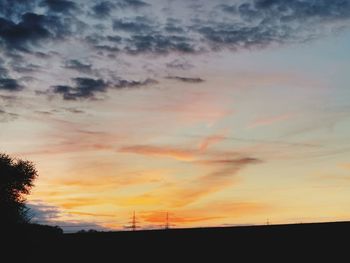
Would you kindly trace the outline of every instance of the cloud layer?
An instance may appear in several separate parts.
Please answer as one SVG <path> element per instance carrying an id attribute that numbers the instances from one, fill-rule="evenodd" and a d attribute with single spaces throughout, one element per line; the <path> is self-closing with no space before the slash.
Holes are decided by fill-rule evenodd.
<path id="1" fill-rule="evenodd" d="M 199 54 L 206 52 L 221 50 L 231 50 L 263 48 L 271 45 L 301 42 L 316 38 L 332 30 L 342 28 L 348 24 L 350 16 L 350 0 L 327 0 L 294 0 L 290 1 L 274 0 L 262 0 L 218 1 L 214 3 L 206 0 L 197 1 L 196 4 L 186 1 L 165 1 L 160 3 L 155 0 L 142 1 L 135 0 L 100 1 L 94 0 L 84 1 L 50 0 L 18 1 L 0 0 L 0 61 L 2 65 L 0 72 L 0 92 L 22 91 L 27 86 L 20 83 L 23 78 L 28 78 L 28 74 L 39 74 L 39 80 L 46 77 L 41 73 L 45 70 L 38 65 L 24 61 L 35 58 L 39 64 L 49 60 L 54 67 L 64 69 L 70 72 L 67 76 L 66 83 L 55 83 L 57 77 L 51 77 L 52 92 L 60 94 L 66 100 L 89 99 L 94 98 L 96 93 L 104 93 L 110 85 L 117 87 L 138 87 L 144 84 L 138 80 L 130 80 L 126 82 L 114 83 L 110 68 L 101 67 L 105 60 L 110 60 L 120 55 L 141 56 L 150 54 L 159 56 L 171 54 Z M 175 60 L 164 65 L 168 70 L 187 70 L 193 66 L 185 61 Z M 204 79 L 200 77 L 184 77 L 171 74 L 171 78 L 182 82 L 199 83 Z M 85 76 L 72 75 L 80 73 Z"/>

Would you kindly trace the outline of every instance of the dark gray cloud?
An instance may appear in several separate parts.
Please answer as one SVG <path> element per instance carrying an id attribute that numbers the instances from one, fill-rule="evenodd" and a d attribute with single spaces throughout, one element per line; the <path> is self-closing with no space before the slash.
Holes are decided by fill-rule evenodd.
<path id="1" fill-rule="evenodd" d="M 0 17 L 0 46 L 3 45 L 8 49 L 11 50 L 15 49 L 28 52 L 32 46 L 39 46 L 41 41 L 43 40 L 59 38 L 66 36 L 70 31 L 69 20 L 62 21 L 60 17 L 54 16 L 39 15 L 34 13 L 26 13 L 21 16 L 20 22 L 16 23 L 6 19 Z"/>
<path id="2" fill-rule="evenodd" d="M 88 13 L 81 11 L 87 9 L 102 20 L 100 25 L 107 29 L 111 26 L 113 30 L 126 34 L 112 36 L 104 35 L 104 30 L 98 28 L 92 23 L 86 26 L 91 28 L 88 34 L 83 34 L 83 30 L 75 30 L 75 37 L 86 39 L 94 39 L 94 46 L 114 51 L 124 51 L 138 54 L 143 52 L 164 53 L 174 52 L 189 53 L 227 48 L 231 49 L 261 47 L 275 43 L 304 41 L 315 34 L 314 29 L 331 22 L 342 21 L 350 18 L 350 0 L 335 0 L 331 1 L 321 0 L 293 0 L 289 1 L 277 0 L 243 0 L 236 4 L 228 4 L 220 5 L 211 10 L 205 10 L 205 1 L 201 1 L 193 12 L 204 12 L 200 17 L 193 14 L 193 19 L 184 20 L 182 16 L 174 14 L 164 22 L 158 14 L 145 16 L 142 12 L 137 12 L 138 16 L 127 18 L 110 12 L 116 9 L 150 7 L 149 3 L 138 0 L 94 1 L 81 2 L 79 6 L 73 1 L 63 0 L 45 0 L 41 1 L 17 0 L 0 0 L 0 43 L 8 49 L 27 51 L 35 47 L 40 48 L 42 41 L 72 34 L 72 28 L 76 28 L 85 24 L 78 20 L 78 16 L 88 23 L 89 19 L 82 18 Z M 35 14 L 38 6 L 47 6 L 47 13 L 41 14 Z M 112 25 L 106 25 L 110 21 L 103 18 L 114 15 Z M 106 39 L 117 44 L 111 46 L 106 43 Z M 218 12 L 216 16 L 209 16 L 214 9 Z"/>
<path id="3" fill-rule="evenodd" d="M 135 88 L 149 85 L 158 83 L 157 81 L 152 79 L 147 79 L 143 81 L 131 81 L 120 79 L 111 82 L 100 79 L 84 78 L 80 77 L 78 78 L 74 78 L 73 81 L 75 84 L 74 86 L 66 85 L 58 85 L 54 86 L 48 91 L 43 93 L 44 95 L 57 94 L 62 95 L 64 100 L 85 100 L 87 99 L 92 100 L 97 99 L 96 95 L 99 94 L 106 93 L 110 89 L 114 89 Z"/>
<path id="4" fill-rule="evenodd" d="M 191 39 L 183 36 L 155 34 L 152 35 L 148 34 L 143 35 L 139 34 L 135 34 L 126 40 L 127 44 L 124 50 L 129 53 L 136 54 L 145 53 L 166 54 L 170 52 L 193 53 L 197 52 L 196 48 L 194 43 L 191 43 Z"/>
<path id="5" fill-rule="evenodd" d="M 78 60 L 73 59 L 66 61 L 66 62 L 64 66 L 65 68 L 75 70 L 79 72 L 86 73 L 91 73 L 92 69 L 92 65 L 90 64 L 86 64 Z"/>
<path id="6" fill-rule="evenodd" d="M 334 20 L 344 18 L 348 18 L 350 14 L 350 1 L 346 0 L 334 0 L 330 1 L 326 0 L 320 0 L 316 1 L 312 0 L 293 0 L 289 1 L 277 0 L 255 0 L 251 3 L 240 4 L 238 7 L 239 12 L 243 17 L 260 18 L 266 19 L 267 18 L 278 19 L 282 22 L 288 22 L 297 20 L 299 21 L 305 19 L 307 20 L 315 18 L 329 19 Z M 273 14 L 275 16 L 268 17 Z"/>
<path id="7" fill-rule="evenodd" d="M 98 3 L 93 6 L 92 8 L 93 14 L 97 17 L 101 18 L 105 17 L 110 16 L 112 10 L 116 8 L 116 5 L 113 3 L 109 1 L 105 1 Z"/>
<path id="8" fill-rule="evenodd" d="M 284 22 L 289 22 L 294 20 L 307 19 L 311 19 L 316 17 L 325 19 L 329 18 L 333 20 L 340 18 L 348 17 L 350 13 L 349 9 L 350 7 L 350 2 L 347 0 L 336 0 L 332 1 L 322 0 L 292 0 L 288 1 L 280 0 L 254 0 L 252 1 L 246 1 L 239 4 L 229 5 L 224 4 L 220 6 L 223 11 L 233 14 L 238 14 L 243 18 L 248 20 L 257 19 L 270 19 L 274 20 L 278 19 Z M 268 17 L 273 14 L 275 16 Z"/>
<path id="9" fill-rule="evenodd" d="M 96 50 L 101 51 L 106 51 L 112 53 L 119 52 L 120 50 L 120 48 L 116 46 L 104 45 L 96 45 L 94 46 Z"/>
<path id="10" fill-rule="evenodd" d="M 26 204 L 29 209 L 29 212 L 31 216 L 31 222 L 36 223 L 49 225 L 58 226 L 62 228 L 64 232 L 75 232 L 81 230 L 86 230 L 93 229 L 97 230 L 102 231 L 107 229 L 94 222 L 78 222 L 75 220 L 70 221 L 70 220 L 63 221 L 61 218 L 63 215 L 66 218 L 72 215 L 77 213 L 73 212 L 72 214 L 64 212 L 56 206 L 50 205 L 45 203 L 41 201 L 36 201 L 38 202 Z M 79 213 L 81 216 L 85 213 Z M 87 216 L 90 214 L 85 214 Z"/>
<path id="11" fill-rule="evenodd" d="M 167 33 L 174 34 L 183 34 L 185 33 L 185 29 L 182 24 L 182 21 L 179 19 L 172 18 L 168 18 L 165 26 L 164 29 Z"/>
<path id="12" fill-rule="evenodd" d="M 148 19 L 144 17 L 135 17 L 137 18 L 128 21 L 120 19 L 115 19 L 113 22 L 113 29 L 116 31 L 124 31 L 134 33 L 138 33 L 142 32 L 145 33 L 150 32 L 154 29 L 153 28 L 151 24 L 152 22 Z"/>
<path id="13" fill-rule="evenodd" d="M 0 77 L 4 77 L 8 75 L 8 70 L 4 67 L 0 66 Z"/>
<path id="14" fill-rule="evenodd" d="M 61 213 L 60 209 L 58 209 L 58 207 L 41 203 L 37 203 L 33 204 L 34 203 L 30 203 L 27 205 L 30 210 L 31 217 L 33 222 L 43 223 L 47 223 L 60 217 Z"/>
<path id="15" fill-rule="evenodd" d="M 0 91 L 3 90 L 13 92 L 21 91 L 23 88 L 23 86 L 19 84 L 17 80 L 16 79 L 8 78 L 0 78 Z"/>
<path id="16" fill-rule="evenodd" d="M 44 6 L 48 8 L 51 12 L 61 13 L 65 13 L 66 14 L 74 11 L 78 9 L 77 5 L 74 2 L 65 0 L 45 0 L 40 3 L 40 6 Z"/>
<path id="17" fill-rule="evenodd" d="M 40 40 L 45 39 L 50 37 L 51 35 L 50 31 L 45 27 L 45 16 L 32 13 L 27 13 L 22 16 L 22 20 L 17 24 L 9 20 L 3 19 L 5 18 L 0 18 L 0 37 L 3 43 L 9 49 L 20 49 L 25 50 L 28 44 L 36 44 Z"/>
<path id="18" fill-rule="evenodd" d="M 204 82 L 204 80 L 200 78 L 183 77 L 177 76 L 169 76 L 165 78 L 170 79 L 171 79 L 183 82 L 190 83 L 199 83 Z"/>
<path id="19" fill-rule="evenodd" d="M 350 18 L 350 0 L 337 0 L 333 1 L 321 0 L 316 1 L 312 0 L 293 0 L 289 1 L 279 0 L 255 0 L 253 1 L 245 1 L 239 4 L 231 5 L 221 5 L 220 7 L 223 12 L 234 17 L 240 17 L 241 21 L 235 23 L 231 22 L 207 23 L 197 26 L 197 30 L 211 43 L 214 49 L 219 49 L 225 47 L 234 48 L 240 48 L 263 47 L 273 43 L 297 42 L 307 40 L 310 36 L 314 34 L 314 29 L 327 23 Z"/>
<path id="20" fill-rule="evenodd" d="M 118 89 L 125 88 L 132 88 L 139 87 L 156 84 L 158 83 L 156 80 L 148 78 L 149 79 L 147 79 L 143 81 L 135 81 L 121 80 L 115 81 L 117 82 L 113 84 L 113 87 Z"/>
<path id="21" fill-rule="evenodd" d="M 112 42 L 115 42 L 120 43 L 121 42 L 123 38 L 119 36 L 107 36 L 107 39 Z"/>
<path id="22" fill-rule="evenodd" d="M 116 3 L 119 8 L 141 8 L 146 7 L 151 5 L 143 1 L 137 0 L 117 0 Z"/>
<path id="23" fill-rule="evenodd" d="M 62 95 L 64 100 L 68 100 L 89 99 L 96 99 L 96 93 L 104 93 L 108 89 L 109 83 L 101 79 L 84 78 L 78 77 L 80 78 L 74 78 L 75 86 L 63 85 L 52 86 L 52 92 L 58 94 Z"/>
<path id="24" fill-rule="evenodd" d="M 0 16 L 7 18 L 15 19 L 22 16 L 23 13 L 29 12 L 33 11 L 38 1 L 34 0 L 0 0 Z"/>
<path id="25" fill-rule="evenodd" d="M 0 60 L 0 91 L 7 91 L 14 92 L 21 91 L 24 87 L 15 79 L 10 77 L 9 75 L 9 71 L 4 67 L 3 62 L 4 61 Z"/>
<path id="26" fill-rule="evenodd" d="M 134 8 L 141 8 L 149 6 L 151 6 L 147 3 L 142 1 L 136 0 L 116 0 L 114 1 L 103 1 L 99 2 L 92 6 L 92 11 L 93 15 L 99 18 L 107 17 L 110 16 L 112 11 L 117 8 L 119 9 Z"/>

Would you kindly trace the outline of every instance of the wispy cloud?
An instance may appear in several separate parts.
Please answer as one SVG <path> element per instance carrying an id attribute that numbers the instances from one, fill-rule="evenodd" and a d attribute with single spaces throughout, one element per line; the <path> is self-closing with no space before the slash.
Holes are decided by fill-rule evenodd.
<path id="1" fill-rule="evenodd" d="M 169 76 L 165 78 L 169 79 L 178 80 L 178 81 L 188 83 L 199 83 L 204 82 L 204 80 L 200 78 L 183 77 L 177 76 Z"/>
<path id="2" fill-rule="evenodd" d="M 246 157 L 248 158 L 239 158 L 224 162 L 216 160 L 208 161 L 204 164 L 212 163 L 213 164 L 217 161 L 215 166 L 206 174 L 200 176 L 192 177 L 187 180 L 171 182 L 166 182 L 150 192 L 135 196 L 124 197 L 120 199 L 119 204 L 125 206 L 132 206 L 130 205 L 138 206 L 159 205 L 171 208 L 182 208 L 192 204 L 200 200 L 205 197 L 233 186 L 239 180 L 236 176 L 239 171 L 247 166 L 257 164 L 262 162 L 262 160 Z"/>
<path id="3" fill-rule="evenodd" d="M 100 97 L 97 95 L 106 93 L 110 89 L 116 89 L 135 88 L 144 86 L 153 85 L 158 83 L 157 81 L 152 79 L 148 79 L 141 81 L 131 81 L 120 79 L 113 81 L 106 81 L 102 79 L 97 79 L 82 77 L 78 77 L 71 80 L 76 84 L 74 86 L 68 85 L 57 85 L 53 86 L 48 90 L 43 92 L 37 91 L 37 95 L 48 95 L 57 94 L 62 95 L 63 99 L 68 101 L 85 100 L 96 100 Z M 90 71 L 90 65 L 85 65 L 76 62 L 68 66 L 71 68 L 77 69 L 80 71 L 87 70 L 88 67 Z"/>
<path id="4" fill-rule="evenodd" d="M 218 143 L 222 141 L 225 137 L 219 134 L 215 135 L 204 137 L 196 148 L 192 146 L 187 148 L 185 147 L 163 146 L 141 145 L 134 145 L 121 147 L 118 152 L 131 153 L 138 154 L 148 156 L 163 157 L 167 157 L 187 162 L 194 161 L 198 159 L 207 152 L 209 147 Z"/>
<path id="5" fill-rule="evenodd" d="M 131 153 L 139 154 L 149 156 L 153 156 L 168 157 L 180 160 L 187 161 L 193 160 L 196 150 L 188 150 L 179 148 L 167 147 L 150 146 L 146 145 L 136 145 L 134 146 L 129 146 L 123 147 L 119 149 L 120 152 Z"/>
<path id="6" fill-rule="evenodd" d="M 8 122 L 13 120 L 19 117 L 19 115 L 15 113 L 8 112 L 0 109 L 0 122 Z"/>
<path id="7" fill-rule="evenodd" d="M 294 117 L 296 115 L 292 114 L 281 114 L 283 115 L 271 116 L 273 117 L 258 118 L 253 121 L 248 127 L 249 128 L 254 128 L 262 126 L 267 126 L 272 125 L 276 123 L 282 122 L 290 119 Z"/>

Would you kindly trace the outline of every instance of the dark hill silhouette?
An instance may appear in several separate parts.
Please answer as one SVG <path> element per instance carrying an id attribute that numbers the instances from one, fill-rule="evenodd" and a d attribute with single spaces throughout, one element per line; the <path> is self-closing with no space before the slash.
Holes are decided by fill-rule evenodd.
<path id="1" fill-rule="evenodd" d="M 281 225 L 238 227 L 206 228 L 116 232 L 95 232 L 68 234 L 61 234 L 57 233 L 53 235 L 37 237 L 38 236 L 27 237 L 32 247 L 30 255 L 31 262 L 47 261 L 64 262 L 147 262 L 157 261 L 166 262 L 189 262 L 190 258 L 194 262 L 315 262 L 320 258 L 326 262 L 348 262 L 341 260 L 349 258 L 349 246 L 348 242 L 350 231 L 350 222 L 338 222 L 336 223 L 325 223 Z"/>

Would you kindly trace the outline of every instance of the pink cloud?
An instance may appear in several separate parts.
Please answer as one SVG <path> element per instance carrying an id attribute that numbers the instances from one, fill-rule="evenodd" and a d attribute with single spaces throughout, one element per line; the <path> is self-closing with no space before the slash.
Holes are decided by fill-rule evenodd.
<path id="1" fill-rule="evenodd" d="M 270 117 L 258 118 L 253 121 L 248 127 L 249 128 L 256 128 L 256 127 L 272 125 L 276 123 L 288 120 L 295 116 L 294 114 L 281 114 L 283 115 L 279 115 Z"/>

